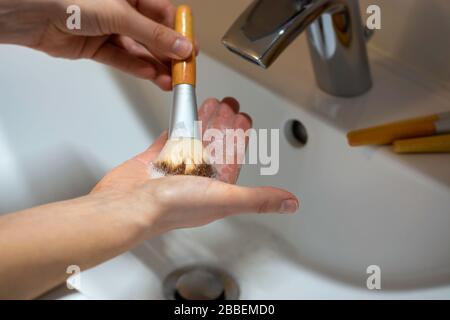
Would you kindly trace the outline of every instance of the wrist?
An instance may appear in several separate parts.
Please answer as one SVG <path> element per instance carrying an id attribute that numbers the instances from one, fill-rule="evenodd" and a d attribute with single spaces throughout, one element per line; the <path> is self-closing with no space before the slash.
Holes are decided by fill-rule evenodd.
<path id="1" fill-rule="evenodd" d="M 140 196 L 137 192 L 128 194 L 111 190 L 96 192 L 84 197 L 87 202 L 90 209 L 93 213 L 102 216 L 107 216 L 110 222 L 110 226 L 118 231 L 120 237 L 121 245 L 127 247 L 127 250 L 141 242 L 158 234 L 154 227 L 156 225 L 155 220 L 158 215 L 158 210 L 150 199 L 143 200 L 142 198 L 149 196 L 144 194 Z"/>

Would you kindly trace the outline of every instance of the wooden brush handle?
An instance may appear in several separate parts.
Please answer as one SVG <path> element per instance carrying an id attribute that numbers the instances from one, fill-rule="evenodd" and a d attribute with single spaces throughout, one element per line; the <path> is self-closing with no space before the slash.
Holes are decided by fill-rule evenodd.
<path id="1" fill-rule="evenodd" d="M 347 134 L 348 143 L 352 146 L 373 145 L 383 145 L 390 144 L 396 140 L 413 138 L 417 137 L 434 135 L 436 133 L 435 122 L 440 119 L 437 114 L 429 116 L 395 122 L 369 128 L 353 131 Z"/>
<path id="2" fill-rule="evenodd" d="M 172 60 L 172 76 L 173 86 L 180 84 L 189 84 L 195 86 L 196 82 L 196 69 L 195 52 L 194 49 L 192 55 L 189 59 L 180 61 L 181 60 Z M 193 26 L 193 22 L 192 13 L 190 7 L 186 5 L 182 5 L 177 8 L 175 22 L 175 30 L 180 33 L 184 36 L 194 44 Z"/>
<path id="3" fill-rule="evenodd" d="M 394 152 L 399 153 L 450 153 L 450 135 L 439 135 L 435 136 L 421 138 L 402 140 L 395 141 L 393 144 L 393 148 Z"/>

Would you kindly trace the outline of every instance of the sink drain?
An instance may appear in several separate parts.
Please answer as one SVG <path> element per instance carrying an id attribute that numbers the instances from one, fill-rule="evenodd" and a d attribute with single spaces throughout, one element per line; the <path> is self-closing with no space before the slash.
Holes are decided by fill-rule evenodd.
<path id="1" fill-rule="evenodd" d="M 220 269 L 209 266 L 196 265 L 194 266 L 189 266 L 178 269 L 170 273 L 163 282 L 163 289 L 165 297 L 170 300 L 236 300 L 239 296 L 239 289 L 235 280 L 227 273 Z"/>

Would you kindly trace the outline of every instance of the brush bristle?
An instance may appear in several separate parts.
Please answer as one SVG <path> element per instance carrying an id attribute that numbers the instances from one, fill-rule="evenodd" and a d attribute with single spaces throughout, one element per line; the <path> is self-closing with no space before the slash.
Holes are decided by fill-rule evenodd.
<path id="1" fill-rule="evenodd" d="M 160 171 L 165 175 L 191 175 L 207 177 L 215 177 L 215 171 L 213 167 L 206 158 L 203 152 L 203 146 L 201 140 L 190 138 L 177 138 L 168 140 L 166 144 L 157 159 L 153 163 L 154 167 Z"/>

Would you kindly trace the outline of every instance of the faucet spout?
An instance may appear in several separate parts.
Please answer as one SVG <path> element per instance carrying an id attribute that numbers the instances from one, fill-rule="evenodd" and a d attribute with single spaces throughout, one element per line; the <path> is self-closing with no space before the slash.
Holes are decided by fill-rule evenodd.
<path id="1" fill-rule="evenodd" d="M 333 95 L 348 97 L 359 95 L 369 90 L 372 84 L 367 54 L 365 33 L 362 23 L 357 0 L 256 0 L 241 14 L 222 39 L 223 44 L 231 51 L 252 62 L 264 68 L 268 68 L 297 36 L 306 30 L 311 55 L 317 83 L 322 90 Z"/>

